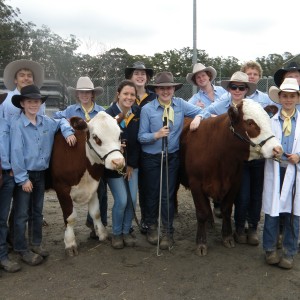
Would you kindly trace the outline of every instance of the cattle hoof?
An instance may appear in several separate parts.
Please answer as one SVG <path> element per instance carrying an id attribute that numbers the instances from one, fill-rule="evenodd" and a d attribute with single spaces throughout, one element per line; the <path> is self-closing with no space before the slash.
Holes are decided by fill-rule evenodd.
<path id="1" fill-rule="evenodd" d="M 197 249 L 196 250 L 196 255 L 201 256 L 206 256 L 208 252 L 207 251 L 207 245 L 205 245 L 201 244 L 203 245 L 198 245 Z"/>
<path id="2" fill-rule="evenodd" d="M 233 248 L 235 247 L 235 243 L 233 237 L 234 236 L 229 236 L 225 238 L 223 238 L 223 245 L 227 248 Z"/>
<path id="3" fill-rule="evenodd" d="M 69 257 L 77 256 L 78 255 L 78 251 L 76 247 L 72 247 L 70 248 L 66 248 L 65 251 L 66 255 Z"/>

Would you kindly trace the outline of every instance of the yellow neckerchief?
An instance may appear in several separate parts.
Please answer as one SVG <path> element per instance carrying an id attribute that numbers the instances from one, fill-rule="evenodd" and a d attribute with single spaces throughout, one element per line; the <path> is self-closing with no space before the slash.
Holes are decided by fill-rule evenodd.
<path id="1" fill-rule="evenodd" d="M 292 128 L 292 124 L 291 119 L 294 115 L 296 111 L 295 108 L 293 111 L 291 115 L 289 116 L 282 108 L 281 112 L 282 116 L 286 119 L 284 119 L 283 127 L 283 131 L 285 136 L 289 136 L 291 134 Z"/>
<path id="2" fill-rule="evenodd" d="M 158 101 L 160 104 L 164 109 L 164 111 L 162 117 L 163 122 L 165 117 L 167 118 L 167 126 L 169 126 L 169 121 L 173 121 L 172 122 L 174 126 L 174 111 L 171 105 L 172 103 L 171 99 L 170 102 L 167 104 L 166 104 L 162 102 L 158 99 Z"/>
<path id="3" fill-rule="evenodd" d="M 94 108 L 94 102 L 92 102 L 92 104 L 90 108 L 86 109 L 82 106 L 84 105 L 81 105 L 82 108 L 84 112 L 86 121 L 88 122 L 92 119 L 91 118 L 89 114 Z"/>
<path id="4" fill-rule="evenodd" d="M 135 115 L 131 112 L 133 111 L 129 111 L 125 116 L 125 119 L 124 117 L 126 127 L 127 127 L 129 123 L 133 118 Z"/>
<path id="5" fill-rule="evenodd" d="M 137 105 L 140 105 L 145 98 L 147 98 L 148 94 L 149 93 L 145 93 L 141 99 L 140 100 L 137 96 L 136 101 Z"/>

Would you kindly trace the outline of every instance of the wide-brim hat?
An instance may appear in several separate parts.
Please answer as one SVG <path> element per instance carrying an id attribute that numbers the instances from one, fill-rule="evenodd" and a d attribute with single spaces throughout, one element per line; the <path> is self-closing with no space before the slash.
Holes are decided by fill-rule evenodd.
<path id="1" fill-rule="evenodd" d="M 257 89 L 257 85 L 255 83 L 249 82 L 249 79 L 247 74 L 243 72 L 239 71 L 237 71 L 231 76 L 230 80 L 223 80 L 221 81 L 221 85 L 224 89 L 228 90 L 228 87 L 231 82 L 238 82 L 245 83 L 248 88 L 248 90 L 246 94 L 244 95 L 247 96 L 252 95 L 256 90 Z"/>
<path id="2" fill-rule="evenodd" d="M 280 86 L 279 88 L 275 86 L 271 86 L 269 90 L 269 95 L 270 99 L 276 103 L 278 103 L 280 104 L 279 98 L 279 94 L 281 91 L 288 92 L 296 92 L 300 95 L 299 87 L 297 79 L 293 78 L 286 78 Z"/>
<path id="3" fill-rule="evenodd" d="M 126 79 L 130 79 L 131 75 L 134 70 L 144 70 L 149 77 L 152 78 L 154 73 L 153 69 L 151 68 L 146 68 L 144 63 L 142 62 L 135 62 L 132 67 L 129 67 L 125 68 L 125 77 Z"/>
<path id="4" fill-rule="evenodd" d="M 274 75 L 274 81 L 277 87 L 279 87 L 283 81 L 283 79 L 286 73 L 292 71 L 296 71 L 300 72 L 300 66 L 295 62 L 291 62 L 286 68 L 282 68 L 276 71 Z"/>
<path id="5" fill-rule="evenodd" d="M 87 76 L 83 76 L 85 77 L 80 77 L 77 82 L 76 88 L 72 87 L 68 87 L 67 90 L 70 95 L 75 97 L 76 93 L 76 91 L 93 91 L 96 97 L 102 94 L 104 90 L 102 87 L 94 87 L 94 85 L 90 78 Z"/>
<path id="6" fill-rule="evenodd" d="M 39 88 L 41 88 L 43 84 L 44 80 L 44 70 L 42 66 L 38 63 L 30 60 L 22 59 L 21 60 L 17 60 L 10 63 L 6 66 L 4 70 L 3 77 L 4 84 L 7 89 L 13 91 L 16 87 L 15 80 L 15 76 L 18 71 L 22 69 L 28 69 L 32 72 L 34 81 L 34 85 L 35 85 Z"/>
<path id="7" fill-rule="evenodd" d="M 194 85 L 197 85 L 195 81 L 195 74 L 201 71 L 207 72 L 205 71 L 207 71 L 211 73 L 212 77 L 210 80 L 210 81 L 214 81 L 217 75 L 217 71 L 212 67 L 211 66 L 207 67 L 200 63 L 196 63 L 193 67 L 193 69 L 192 73 L 188 73 L 186 77 L 187 82 Z"/>
<path id="8" fill-rule="evenodd" d="M 2 104 L 6 98 L 7 97 L 7 93 L 2 93 L 4 94 L 0 94 L 0 104 Z"/>
<path id="9" fill-rule="evenodd" d="M 162 71 L 164 72 L 157 73 L 154 79 L 154 83 L 148 84 L 147 86 L 150 90 L 154 90 L 157 87 L 163 87 L 174 86 L 176 91 L 177 90 L 179 89 L 184 85 L 181 83 L 175 83 L 174 81 L 173 74 L 170 72 Z"/>
<path id="10" fill-rule="evenodd" d="M 20 95 L 13 95 L 12 100 L 12 104 L 17 107 L 21 109 L 23 108 L 20 103 L 22 100 L 27 99 L 39 99 L 44 103 L 48 97 L 49 96 L 42 96 L 38 87 L 34 85 L 29 85 L 22 88 L 21 87 Z"/>

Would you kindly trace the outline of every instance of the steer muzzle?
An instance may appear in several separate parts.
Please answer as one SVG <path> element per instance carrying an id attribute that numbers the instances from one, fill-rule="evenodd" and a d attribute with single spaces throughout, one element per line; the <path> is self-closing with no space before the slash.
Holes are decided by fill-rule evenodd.
<path id="1" fill-rule="evenodd" d="M 114 158 L 116 159 L 112 159 L 112 164 L 113 170 L 122 170 L 124 168 L 125 164 L 125 159 L 123 158 Z"/>

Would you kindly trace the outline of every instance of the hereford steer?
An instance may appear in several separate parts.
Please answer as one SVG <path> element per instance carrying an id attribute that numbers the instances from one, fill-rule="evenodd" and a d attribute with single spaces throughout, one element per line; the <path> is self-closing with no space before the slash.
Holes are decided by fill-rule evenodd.
<path id="1" fill-rule="evenodd" d="M 197 247 L 197 255 L 202 256 L 207 255 L 207 241 L 206 228 L 208 222 L 213 222 L 213 217 L 209 197 L 220 203 L 222 215 L 222 237 L 224 246 L 230 248 L 235 246 L 232 235 L 231 218 L 232 209 L 234 200 L 237 195 L 241 181 L 243 161 L 263 157 L 267 158 L 280 157 L 282 153 L 282 149 L 280 143 L 274 136 L 271 130 L 270 119 L 268 115 L 260 105 L 249 99 L 245 99 L 235 108 L 231 107 L 227 113 L 214 118 L 213 117 L 201 121 L 199 128 L 195 131 L 190 131 L 189 126 L 190 120 L 186 120 L 181 137 L 181 155 L 182 167 L 180 180 L 183 185 L 191 190 L 196 211 L 197 223 L 197 235 L 196 239 Z"/>
<path id="2" fill-rule="evenodd" d="M 74 226 L 77 214 L 72 202 L 80 204 L 88 204 L 88 209 L 90 214 L 93 219 L 95 230 L 100 240 L 105 240 L 107 236 L 107 232 L 100 220 L 99 203 L 97 194 L 97 190 L 101 176 L 103 175 L 104 166 L 109 169 L 116 170 L 122 170 L 125 163 L 124 158 L 120 150 L 121 146 L 120 139 L 120 129 L 115 119 L 101 110 L 88 124 L 80 118 L 76 117 L 71 118 L 70 122 L 75 130 L 75 135 L 77 139 L 77 145 L 74 147 L 69 147 L 65 141 L 61 133 L 57 133 L 55 137 L 50 165 L 52 185 L 57 194 L 61 206 L 66 227 L 64 239 L 66 252 L 70 256 L 78 254 L 74 231 Z"/>

